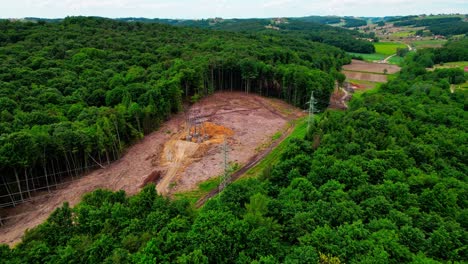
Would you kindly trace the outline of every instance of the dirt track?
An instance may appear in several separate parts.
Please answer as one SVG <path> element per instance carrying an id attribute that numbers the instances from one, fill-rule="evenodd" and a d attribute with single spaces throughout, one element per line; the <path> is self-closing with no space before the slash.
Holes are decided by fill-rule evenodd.
<path id="1" fill-rule="evenodd" d="M 19 242 L 26 229 L 32 228 L 45 221 L 52 211 L 67 201 L 73 206 L 77 204 L 85 193 L 101 188 L 113 190 L 125 190 L 128 194 L 133 195 L 137 193 L 148 178 L 157 170 L 165 170 L 157 189 L 169 195 L 175 192 L 193 189 L 202 181 L 218 175 L 222 172 L 222 156 L 219 142 L 214 142 L 206 146 L 201 150 L 188 142 L 182 143 L 173 142 L 173 151 L 181 151 L 178 156 L 189 157 L 189 160 L 172 159 L 168 161 L 168 155 L 163 153 L 168 141 L 179 139 L 180 132 L 185 130 L 185 114 L 178 114 L 165 123 L 159 130 L 148 135 L 142 140 L 128 149 L 126 153 L 122 158 L 103 169 L 97 170 L 52 192 L 39 198 L 2 212 L 2 215 L 13 216 L 18 215 L 18 217 L 6 221 L 5 226 L 0 228 L 0 243 L 5 243 L 13 245 Z M 244 165 L 261 152 L 258 147 L 271 143 L 271 137 L 278 131 L 285 128 L 287 120 L 301 116 L 301 111 L 279 100 L 265 98 L 251 94 L 237 93 L 217 93 L 192 106 L 190 111 L 194 111 L 201 116 L 205 116 L 208 121 L 233 131 L 232 135 L 229 139 L 230 150 L 229 155 L 231 161 Z M 170 179 L 163 179 L 170 169 L 174 170 Z M 162 164 L 161 159 L 165 159 L 170 163 Z"/>

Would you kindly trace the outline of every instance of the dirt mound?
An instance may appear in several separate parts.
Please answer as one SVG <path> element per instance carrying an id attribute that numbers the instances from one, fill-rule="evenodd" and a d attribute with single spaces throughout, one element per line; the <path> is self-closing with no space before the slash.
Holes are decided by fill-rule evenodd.
<path id="1" fill-rule="evenodd" d="M 214 123 L 209 122 L 205 122 L 204 125 L 205 131 L 207 135 L 209 135 L 210 140 L 208 141 L 211 143 L 221 143 L 226 138 L 234 135 L 234 131 L 226 127 L 214 124 Z"/>
<path id="2" fill-rule="evenodd" d="M 170 190 L 170 184 L 173 182 L 179 171 L 183 169 L 188 165 L 192 163 L 192 156 L 198 151 L 199 144 L 188 141 L 180 140 L 169 140 L 164 147 L 163 154 L 161 158 L 161 168 L 167 167 L 167 171 L 158 184 L 157 189 L 158 193 L 163 194 L 167 194 Z"/>

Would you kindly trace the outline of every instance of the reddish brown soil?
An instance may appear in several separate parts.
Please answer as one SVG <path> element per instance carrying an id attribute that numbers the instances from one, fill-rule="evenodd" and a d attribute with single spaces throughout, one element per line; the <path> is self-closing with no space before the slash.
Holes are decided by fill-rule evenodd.
<path id="1" fill-rule="evenodd" d="M 226 134 L 229 144 L 228 161 L 241 165 L 245 165 L 254 156 L 260 151 L 260 146 L 266 146 L 271 143 L 272 136 L 278 131 L 286 129 L 289 120 L 297 118 L 303 114 L 300 110 L 290 106 L 282 101 L 274 99 L 268 99 L 258 96 L 239 93 L 234 94 L 230 93 L 220 93 L 203 100 L 195 107 L 199 107 L 201 116 L 206 116 L 207 120 L 212 123 L 228 129 L 234 133 Z M 200 182 L 221 174 L 223 170 L 224 158 L 222 148 L 222 139 L 212 143 L 200 159 L 190 164 L 177 175 L 177 181 L 171 193 L 190 190 L 196 188 Z"/>
<path id="2" fill-rule="evenodd" d="M 339 109 L 343 110 L 347 109 L 347 106 L 345 101 L 343 100 L 346 95 L 345 91 L 339 88 L 335 88 L 335 89 L 331 96 L 330 101 L 329 108 L 334 109 Z"/>
<path id="3" fill-rule="evenodd" d="M 343 68 L 344 71 L 356 71 L 360 72 L 379 73 L 381 74 L 385 72 L 384 71 L 386 68 L 388 74 L 392 74 L 400 71 L 400 67 L 396 65 L 389 64 L 383 63 L 374 63 L 357 60 L 352 60 L 352 63 L 348 65 L 344 65 Z"/>
<path id="4" fill-rule="evenodd" d="M 179 142 L 181 136 L 185 130 L 185 114 L 178 114 L 165 123 L 159 130 L 148 135 L 142 140 L 128 149 L 126 153 L 121 159 L 102 169 L 97 170 L 34 200 L 6 210 L 1 213 L 10 217 L 0 229 L 0 243 L 5 243 L 13 245 L 19 242 L 26 229 L 33 228 L 46 220 L 50 213 L 66 201 L 72 206 L 76 205 L 85 193 L 101 188 L 113 190 L 125 190 L 128 194 L 133 195 L 137 193 L 145 183 L 158 181 L 158 190 L 166 190 L 169 195 L 175 192 L 193 189 L 200 182 L 220 174 L 222 170 L 221 140 L 207 144 L 195 146 L 186 141 Z M 272 135 L 286 127 L 288 120 L 303 115 L 301 111 L 279 100 L 264 98 L 256 95 L 240 93 L 217 93 L 192 106 L 189 111 L 205 117 L 207 121 L 212 122 L 212 130 L 233 131 L 229 138 L 229 160 L 242 165 L 246 163 L 259 152 L 259 146 L 264 146 L 270 144 Z M 170 180 L 163 180 L 169 169 L 161 161 L 168 158 L 165 148 L 169 148 L 178 153 L 179 158 L 188 157 L 187 161 L 174 158 L 170 161 L 174 172 Z"/>
<path id="5" fill-rule="evenodd" d="M 356 72 L 352 71 L 348 71 L 344 70 L 343 73 L 346 75 L 347 79 L 363 80 L 367 81 L 378 82 L 386 82 L 387 80 L 387 76 L 385 75 L 372 73 Z"/>

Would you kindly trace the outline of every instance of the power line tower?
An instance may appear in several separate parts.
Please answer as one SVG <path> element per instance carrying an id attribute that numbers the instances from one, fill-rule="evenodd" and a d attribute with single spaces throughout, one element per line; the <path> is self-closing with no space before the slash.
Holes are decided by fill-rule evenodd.
<path id="1" fill-rule="evenodd" d="M 315 98 L 314 97 L 314 93 L 312 90 L 311 95 L 309 102 L 307 102 L 309 105 L 309 114 L 307 130 L 308 134 L 310 132 L 312 124 L 313 124 L 314 118 L 315 106 L 317 102 Z"/>
<path id="2" fill-rule="evenodd" d="M 230 178 L 229 172 L 228 157 L 228 151 L 229 151 L 227 143 L 226 136 L 224 139 L 223 148 L 224 164 L 224 171 L 221 177 L 221 179 L 219 187 L 219 192 L 220 192 L 229 184 Z"/>

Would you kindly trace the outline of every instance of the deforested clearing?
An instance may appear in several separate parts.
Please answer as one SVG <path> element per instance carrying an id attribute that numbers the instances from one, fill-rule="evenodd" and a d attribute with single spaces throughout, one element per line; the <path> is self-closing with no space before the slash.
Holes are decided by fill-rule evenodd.
<path id="1" fill-rule="evenodd" d="M 257 153 L 258 148 L 271 143 L 271 137 L 276 133 L 285 129 L 289 120 L 295 119 L 303 115 L 301 111 L 279 100 L 236 92 L 225 92 L 212 95 L 191 106 L 187 113 L 181 113 L 174 116 L 157 131 L 150 134 L 129 149 L 121 159 L 111 164 L 105 168 L 96 170 L 46 195 L 42 195 L 31 201 L 9 209 L 3 209 L 2 214 L 11 216 L 20 215 L 20 217 L 5 222 L 5 226 L 1 228 L 2 234 L 0 242 L 12 245 L 20 241 L 26 229 L 31 229 L 46 220 L 50 213 L 67 201 L 72 205 L 77 204 L 85 193 L 101 188 L 117 191 L 122 190 L 131 195 L 136 194 L 146 183 L 155 182 L 160 193 L 169 196 L 177 192 L 190 190 L 196 188 L 199 183 L 219 175 L 223 170 L 223 154 L 221 150 L 221 145 L 226 137 L 230 148 L 229 161 L 241 165 L 248 161 L 251 157 Z M 186 141 L 187 129 L 186 116 L 191 114 L 204 119 L 208 137 L 206 141 L 199 143 Z"/>

